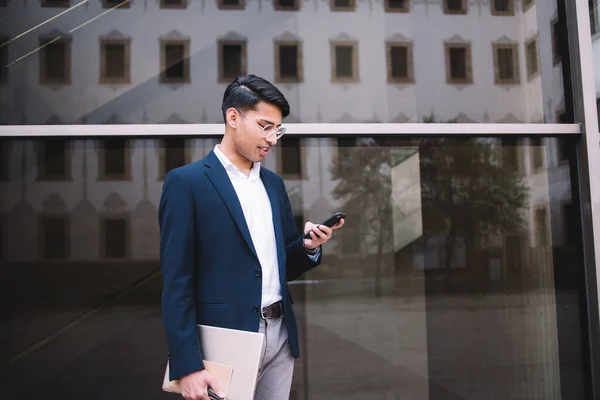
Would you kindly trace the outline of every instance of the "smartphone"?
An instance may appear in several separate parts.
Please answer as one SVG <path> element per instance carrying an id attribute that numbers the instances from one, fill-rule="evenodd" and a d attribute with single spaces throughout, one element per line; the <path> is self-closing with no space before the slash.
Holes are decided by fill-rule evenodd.
<path id="1" fill-rule="evenodd" d="M 328 227 L 331 227 L 338 223 L 341 219 L 346 217 L 346 214 L 342 212 L 337 212 L 319 225 L 324 225 Z M 305 239 L 311 239 L 310 232 L 312 231 L 308 231 L 303 237 Z"/>

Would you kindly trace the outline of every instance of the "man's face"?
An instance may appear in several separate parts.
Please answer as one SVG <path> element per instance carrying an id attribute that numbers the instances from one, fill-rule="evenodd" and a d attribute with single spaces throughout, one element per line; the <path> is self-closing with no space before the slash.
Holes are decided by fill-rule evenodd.
<path id="1" fill-rule="evenodd" d="M 264 102 L 259 102 L 256 106 L 256 110 L 250 110 L 243 112 L 238 112 L 238 121 L 233 140 L 236 153 L 247 160 L 253 162 L 261 162 L 268 155 L 270 148 L 277 143 L 277 137 L 275 133 L 269 136 L 265 137 L 266 130 L 260 128 L 269 125 L 280 127 L 282 120 L 282 115 L 280 109 L 274 105 Z M 275 132 L 276 128 L 271 130 Z"/>

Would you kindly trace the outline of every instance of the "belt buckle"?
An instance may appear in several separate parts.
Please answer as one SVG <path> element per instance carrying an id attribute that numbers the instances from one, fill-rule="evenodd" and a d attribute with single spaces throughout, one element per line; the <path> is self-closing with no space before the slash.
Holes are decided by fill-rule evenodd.
<path id="1" fill-rule="evenodd" d="M 267 307 L 262 307 L 260 311 L 260 314 L 263 319 L 265 320 L 268 318 L 265 315 L 265 309 L 267 309 Z"/>

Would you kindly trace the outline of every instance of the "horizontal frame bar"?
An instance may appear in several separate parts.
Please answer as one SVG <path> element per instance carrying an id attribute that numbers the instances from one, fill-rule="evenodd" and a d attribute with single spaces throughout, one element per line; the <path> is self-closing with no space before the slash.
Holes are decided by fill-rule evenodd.
<path id="1" fill-rule="evenodd" d="M 433 123 L 293 123 L 285 125 L 287 129 L 286 135 L 313 135 L 320 136 L 365 134 L 374 135 L 408 135 L 412 136 L 429 135 L 535 135 L 543 136 L 562 135 L 579 135 L 583 132 L 580 124 L 521 124 Z M 75 125 L 66 125 L 14 125 L 0 126 L 0 137 L 38 137 L 71 136 L 77 137 L 86 136 L 94 137 L 101 136 L 145 136 L 168 135 L 203 136 L 218 136 L 224 133 L 224 124 L 119 124 Z"/>

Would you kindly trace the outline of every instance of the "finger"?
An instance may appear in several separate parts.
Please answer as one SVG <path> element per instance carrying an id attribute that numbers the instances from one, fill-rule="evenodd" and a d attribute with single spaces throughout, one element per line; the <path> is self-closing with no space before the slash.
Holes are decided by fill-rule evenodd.
<path id="1" fill-rule="evenodd" d="M 343 226 L 345 222 L 345 220 L 344 219 L 340 219 L 340 220 L 337 224 L 332 227 L 333 229 L 337 229 Z"/>
<path id="2" fill-rule="evenodd" d="M 313 230 L 319 238 L 323 239 L 327 238 L 327 234 L 325 230 L 325 229 L 329 229 L 329 228 L 323 225 L 317 225 Z"/>
<path id="3" fill-rule="evenodd" d="M 208 385 L 211 390 L 220 397 L 222 398 L 226 395 L 220 390 L 217 380 L 213 378 L 212 378 L 208 381 Z"/>
<path id="4" fill-rule="evenodd" d="M 315 225 L 310 222 L 306 222 L 304 230 L 304 233 L 306 233 L 313 230 L 314 226 Z"/>
<path id="5" fill-rule="evenodd" d="M 331 235 L 332 231 L 333 230 L 329 227 L 325 225 L 318 225 L 319 230 L 325 233 L 327 237 L 328 236 Z"/>

